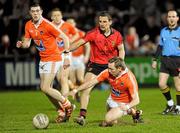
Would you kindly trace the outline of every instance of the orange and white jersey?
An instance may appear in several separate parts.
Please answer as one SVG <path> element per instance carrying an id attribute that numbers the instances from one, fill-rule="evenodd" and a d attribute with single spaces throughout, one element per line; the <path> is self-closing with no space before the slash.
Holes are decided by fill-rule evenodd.
<path id="1" fill-rule="evenodd" d="M 81 46 L 77 49 L 72 52 L 72 56 L 77 57 L 83 55 L 84 55 L 85 49 L 84 50 L 84 46 L 85 45 Z M 79 35 L 79 38 L 75 41 L 77 41 L 85 36 L 85 32 L 81 31 L 82 30 L 77 29 L 77 31 Z"/>
<path id="2" fill-rule="evenodd" d="M 100 82 L 106 80 L 108 80 L 112 88 L 111 89 L 111 94 L 110 94 L 112 99 L 117 102 L 125 103 L 129 103 L 132 99 L 133 94 L 138 94 L 138 87 L 137 82 L 133 73 L 126 68 L 121 74 L 117 77 L 112 76 L 108 71 L 108 69 L 107 69 L 102 72 L 97 76 L 97 80 Z"/>
<path id="3" fill-rule="evenodd" d="M 70 40 L 71 38 L 71 37 L 75 35 L 77 33 L 75 27 L 73 26 L 69 23 L 62 20 L 61 19 L 61 23 L 57 26 L 55 26 L 67 35 Z M 57 43 L 60 51 L 63 51 L 64 49 L 64 43 L 62 39 L 61 38 L 57 38 Z"/>
<path id="4" fill-rule="evenodd" d="M 34 24 L 31 19 L 26 23 L 25 28 L 25 38 L 33 39 L 36 45 L 36 47 L 39 51 L 40 57 L 42 62 L 43 61 L 47 62 L 50 61 L 60 61 L 62 60 L 60 55 L 60 51 L 59 50 L 56 42 L 56 38 L 60 35 L 60 31 L 54 26 L 53 27 L 52 23 L 47 20 L 43 18 L 41 18 L 38 25 L 34 25 Z"/>

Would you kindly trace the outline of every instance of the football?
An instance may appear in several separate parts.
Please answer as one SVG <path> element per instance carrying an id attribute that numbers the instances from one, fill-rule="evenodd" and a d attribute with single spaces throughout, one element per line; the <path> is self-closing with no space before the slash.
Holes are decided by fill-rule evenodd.
<path id="1" fill-rule="evenodd" d="M 35 115 L 33 119 L 33 124 L 35 128 L 40 129 L 46 129 L 48 127 L 49 123 L 49 119 L 47 115 L 42 113 L 38 113 L 40 114 Z"/>

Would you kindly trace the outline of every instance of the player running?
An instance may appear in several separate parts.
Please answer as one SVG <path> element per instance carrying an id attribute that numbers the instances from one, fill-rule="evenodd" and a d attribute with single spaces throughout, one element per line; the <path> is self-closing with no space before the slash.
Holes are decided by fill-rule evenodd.
<path id="1" fill-rule="evenodd" d="M 67 36 L 60 30 L 59 30 L 53 26 L 51 22 L 42 17 L 42 13 L 43 11 L 38 3 L 33 3 L 30 7 L 30 14 L 32 18 L 32 19 L 27 22 L 25 26 L 25 36 L 23 40 L 22 41 L 18 41 L 16 45 L 19 48 L 26 48 L 30 47 L 31 41 L 32 38 L 35 44 L 36 44 L 36 48 L 39 50 L 40 60 L 39 65 L 40 83 L 40 87 L 41 91 L 48 95 L 61 104 L 65 109 L 66 114 L 66 118 L 62 118 L 68 120 L 71 115 L 72 111 L 72 107 L 70 101 L 63 96 L 61 94 L 57 89 L 52 88 L 52 84 L 56 74 L 60 67 L 62 58 L 60 54 L 61 54 L 59 50 L 56 42 L 56 38 L 58 37 L 63 39 L 64 43 L 65 49 L 68 49 L 69 45 L 69 40 Z M 64 61 L 64 65 L 65 67 L 69 66 L 69 61 L 70 60 L 66 59 Z"/>

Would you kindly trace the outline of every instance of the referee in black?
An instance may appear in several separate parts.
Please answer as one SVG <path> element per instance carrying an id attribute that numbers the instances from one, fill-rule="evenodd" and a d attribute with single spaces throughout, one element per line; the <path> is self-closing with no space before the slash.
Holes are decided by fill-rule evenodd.
<path id="1" fill-rule="evenodd" d="M 160 42 L 157 48 L 157 50 L 153 59 L 152 64 L 152 68 L 156 70 L 157 64 L 158 55 L 159 57 L 161 54 L 161 63 L 159 77 L 159 86 L 161 90 L 162 93 L 167 101 L 167 106 L 163 112 L 161 113 L 165 115 L 168 114 L 180 115 L 180 27 L 178 26 L 178 22 L 179 18 L 178 13 L 174 10 L 169 10 L 167 13 L 167 20 L 168 26 L 163 28 L 161 31 L 160 36 Z M 170 93 L 170 89 L 167 83 L 169 76 L 172 76 L 174 81 L 174 83 L 176 90 L 176 96 L 177 104 L 175 105 Z"/>

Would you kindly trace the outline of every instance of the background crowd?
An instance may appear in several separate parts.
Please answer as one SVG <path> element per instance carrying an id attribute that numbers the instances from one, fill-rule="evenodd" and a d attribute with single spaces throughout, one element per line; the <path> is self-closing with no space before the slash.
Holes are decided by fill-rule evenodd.
<path id="1" fill-rule="evenodd" d="M 151 55 L 154 51 L 158 43 L 159 38 L 159 34 L 161 27 L 166 25 L 166 19 L 165 13 L 170 9 L 175 9 L 180 12 L 180 6 L 177 0 L 147 0 L 149 1 L 141 0 L 40 0 L 41 5 L 43 9 L 43 16 L 50 20 L 50 12 L 52 9 L 57 7 L 60 8 L 63 13 L 64 19 L 73 18 L 76 20 L 78 28 L 87 31 L 93 28 L 96 24 L 96 17 L 98 12 L 103 10 L 107 10 L 111 14 L 113 18 L 113 27 L 117 29 L 123 34 L 126 51 L 126 55 L 133 56 L 147 55 Z M 32 59 L 36 56 L 36 52 L 34 48 L 21 50 L 16 49 L 15 46 L 17 40 L 22 38 L 24 26 L 25 22 L 30 18 L 29 13 L 29 4 L 35 0 L 0 0 L 0 59 L 3 60 L 13 59 L 14 60 L 25 60 Z"/>

